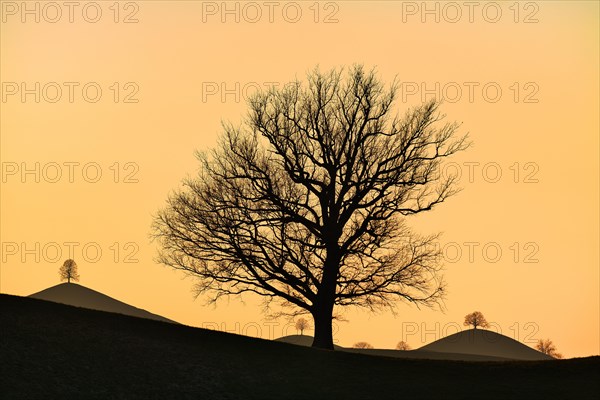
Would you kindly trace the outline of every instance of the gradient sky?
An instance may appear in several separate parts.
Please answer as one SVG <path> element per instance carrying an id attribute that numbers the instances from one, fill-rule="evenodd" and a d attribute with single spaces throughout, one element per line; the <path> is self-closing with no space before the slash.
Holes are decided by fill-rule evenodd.
<path id="1" fill-rule="evenodd" d="M 286 320 L 266 321 L 257 298 L 249 296 L 208 307 L 191 293 L 193 280 L 155 263 L 156 245 L 148 240 L 152 217 L 187 174 L 194 174 L 197 164 L 193 152 L 214 146 L 223 119 L 238 123 L 246 113 L 245 96 L 259 86 L 282 85 L 320 64 L 322 69 L 358 63 L 377 68 L 380 77 L 389 83 L 395 76 L 401 83 L 398 112 L 437 95 L 445 100 L 442 109 L 448 119 L 462 122 L 461 132 L 469 132 L 475 146 L 452 160 L 464 190 L 432 212 L 409 219 L 410 226 L 422 233 L 441 232 L 449 290 L 444 313 L 399 304 L 396 317 L 388 312 L 375 315 L 351 308 L 343 313 L 348 322 L 335 322 L 336 343 L 347 346 L 363 340 L 381 348 L 393 348 L 400 339 L 416 348 L 462 328 L 464 314 L 480 309 L 497 331 L 531 345 L 539 338 L 551 338 L 566 357 L 600 354 L 599 199 L 599 11 L 598 2 L 478 2 L 470 9 L 462 3 L 420 2 L 365 1 L 313 2 L 228 2 L 226 11 L 221 2 L 157 1 L 79 3 L 73 10 L 43 2 L 27 2 L 28 14 L 19 2 L 2 1 L 0 79 L 2 83 L 0 156 L 2 164 L 0 292 L 25 296 L 58 283 L 58 268 L 73 249 L 82 284 L 123 301 L 183 323 L 269 338 L 295 333 Z"/>

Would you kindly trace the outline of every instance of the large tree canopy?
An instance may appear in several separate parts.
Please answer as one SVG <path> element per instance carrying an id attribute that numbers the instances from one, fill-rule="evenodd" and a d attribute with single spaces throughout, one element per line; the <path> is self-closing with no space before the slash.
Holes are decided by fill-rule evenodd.
<path id="1" fill-rule="evenodd" d="M 373 72 L 356 66 L 346 71 L 310 72 L 307 80 L 256 94 L 249 102 L 249 116 L 240 127 L 225 123 L 219 145 L 211 152 L 198 154 L 200 169 L 197 175 L 185 180 L 183 188 L 170 196 L 167 207 L 156 216 L 154 234 L 161 246 L 159 261 L 198 277 L 197 290 L 215 302 L 220 296 L 252 292 L 264 297 L 268 304 L 276 298 L 293 309 L 312 314 L 315 324 L 314 346 L 333 349 L 331 326 L 334 306 L 394 307 L 399 300 L 430 306 L 438 304 L 444 290 L 439 253 L 434 245 L 438 235 L 420 236 L 412 233 L 406 224 L 407 216 L 430 210 L 456 192 L 454 178 L 441 176 L 440 165 L 443 159 L 467 147 L 466 136 L 454 138 L 457 123 L 442 123 L 437 101 L 430 101 L 399 116 L 393 110 L 397 86 L 385 88 Z"/>

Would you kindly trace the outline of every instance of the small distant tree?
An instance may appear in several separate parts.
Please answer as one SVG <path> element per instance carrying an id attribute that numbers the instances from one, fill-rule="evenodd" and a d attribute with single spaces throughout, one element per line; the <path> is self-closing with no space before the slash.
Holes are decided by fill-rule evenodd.
<path id="1" fill-rule="evenodd" d="M 359 349 L 372 349 L 374 348 L 371 344 L 367 342 L 362 341 L 354 344 L 353 347 Z"/>
<path id="2" fill-rule="evenodd" d="M 299 330 L 301 335 L 303 335 L 303 332 L 304 330 L 309 328 L 309 322 L 304 318 L 300 318 L 296 321 L 296 325 L 295 326 L 297 330 Z"/>
<path id="3" fill-rule="evenodd" d="M 59 274 L 62 281 L 67 280 L 70 284 L 71 280 L 75 281 L 79 281 L 80 277 L 77 270 L 77 265 L 73 259 L 67 259 L 59 269 Z"/>
<path id="4" fill-rule="evenodd" d="M 477 329 L 477 327 L 486 328 L 490 326 L 481 312 L 477 311 L 474 312 L 469 314 L 465 316 L 464 326 L 468 326 L 473 325 L 474 329 Z"/>
<path id="5" fill-rule="evenodd" d="M 398 350 L 402 350 L 405 351 L 407 350 L 411 350 L 411 348 L 409 344 L 404 341 L 400 341 L 396 346 L 397 351 Z"/>
<path id="6" fill-rule="evenodd" d="M 556 347 L 550 339 L 539 339 L 536 345 L 536 349 L 539 351 L 543 353 L 551 356 L 558 359 L 562 359 L 563 358 L 562 354 L 557 352 L 557 348 Z"/>

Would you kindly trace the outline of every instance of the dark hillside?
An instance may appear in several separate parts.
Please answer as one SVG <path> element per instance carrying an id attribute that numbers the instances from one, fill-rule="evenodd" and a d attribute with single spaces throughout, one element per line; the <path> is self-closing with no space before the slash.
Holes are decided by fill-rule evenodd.
<path id="1" fill-rule="evenodd" d="M 30 298 L 0 295 L 0 393 L 4 399 L 238 399 L 372 399 L 423 398 L 504 399 L 595 398 L 599 390 L 600 357 L 554 361 L 472 362 L 398 359 L 341 352 L 332 352 L 104 312 L 84 309 Z"/>

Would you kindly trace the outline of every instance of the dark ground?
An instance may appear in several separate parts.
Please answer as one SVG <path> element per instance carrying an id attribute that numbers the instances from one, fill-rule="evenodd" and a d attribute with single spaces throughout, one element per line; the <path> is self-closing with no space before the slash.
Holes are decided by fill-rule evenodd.
<path id="1" fill-rule="evenodd" d="M 6 399 L 305 399 L 596 399 L 600 389 L 600 357 L 548 361 L 470 362 L 398 359 L 341 352 L 332 352 L 201 329 L 79 308 L 33 299 L 0 294 L 0 398 Z"/>

